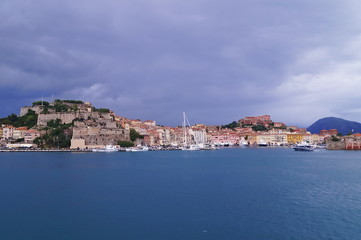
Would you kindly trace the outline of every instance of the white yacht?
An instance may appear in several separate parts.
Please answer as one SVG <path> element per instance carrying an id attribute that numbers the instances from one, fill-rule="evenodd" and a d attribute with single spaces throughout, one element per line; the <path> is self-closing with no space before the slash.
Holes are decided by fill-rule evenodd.
<path id="1" fill-rule="evenodd" d="M 181 147 L 181 150 L 188 151 L 197 151 L 202 149 L 198 146 L 196 145 L 188 145 L 190 146 Z"/>
<path id="2" fill-rule="evenodd" d="M 292 148 L 296 151 L 314 151 L 314 146 L 313 148 L 310 144 L 306 143 L 300 143 L 302 144 L 297 144 Z"/>
<path id="3" fill-rule="evenodd" d="M 126 151 L 133 152 L 142 152 L 149 151 L 149 147 L 145 146 L 136 146 L 138 147 L 134 147 L 126 149 Z"/>
<path id="4" fill-rule="evenodd" d="M 116 152 L 120 150 L 119 147 L 120 146 L 112 145 L 106 145 L 105 148 L 93 149 L 92 148 L 92 152 Z"/>

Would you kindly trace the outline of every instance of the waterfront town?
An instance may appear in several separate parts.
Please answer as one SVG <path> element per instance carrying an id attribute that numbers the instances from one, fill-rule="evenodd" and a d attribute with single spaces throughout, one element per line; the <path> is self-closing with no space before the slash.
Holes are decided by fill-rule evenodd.
<path id="1" fill-rule="evenodd" d="M 338 134 L 337 129 L 322 130 L 317 134 L 312 134 L 305 129 L 287 125 L 281 122 L 273 122 L 270 115 L 246 117 L 227 125 L 221 126 L 210 126 L 202 124 L 197 124 L 190 126 L 185 125 L 174 127 L 160 126 L 153 120 L 147 120 L 131 119 L 117 115 L 109 109 L 96 109 L 91 103 L 72 100 L 56 100 L 52 103 L 41 101 L 35 102 L 29 107 L 22 107 L 19 116 L 11 115 L 7 118 L 3 118 L 1 122 L 0 134 L 1 138 L 0 143 L 2 149 L 32 148 L 37 149 L 71 149 L 75 150 L 94 149 L 101 149 L 111 145 L 117 145 L 121 147 L 132 146 L 146 146 L 154 148 L 170 148 L 174 149 L 183 146 L 185 142 L 206 148 L 208 146 L 247 146 L 252 147 L 263 146 L 274 147 L 289 146 L 302 143 L 306 143 L 314 145 L 321 145 L 329 142 L 329 149 L 360 149 L 361 146 L 358 139 L 360 134 L 355 134 L 346 138 L 337 138 Z"/>

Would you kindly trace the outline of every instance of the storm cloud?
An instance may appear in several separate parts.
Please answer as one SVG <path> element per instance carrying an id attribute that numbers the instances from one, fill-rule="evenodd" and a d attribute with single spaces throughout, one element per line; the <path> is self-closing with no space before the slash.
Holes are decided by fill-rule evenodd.
<path id="1" fill-rule="evenodd" d="M 121 116 L 146 120 L 151 119 L 163 125 L 179 125 L 183 111 L 187 112 L 192 123 L 224 124 L 248 115 L 270 114 L 274 121 L 282 121 L 290 125 L 308 126 L 320 117 L 333 116 L 342 117 L 357 121 L 361 121 L 361 110 L 357 103 L 361 96 L 360 90 L 361 84 L 361 32 L 359 12 L 361 4 L 351 0 L 342 1 L 276 0 L 244 1 L 166 0 L 101 0 L 86 1 L 54 0 L 2 0 L 0 4 L 0 100 L 2 116 L 15 112 L 21 107 L 41 98 L 79 99 L 92 102 L 96 107 L 109 107 Z"/>

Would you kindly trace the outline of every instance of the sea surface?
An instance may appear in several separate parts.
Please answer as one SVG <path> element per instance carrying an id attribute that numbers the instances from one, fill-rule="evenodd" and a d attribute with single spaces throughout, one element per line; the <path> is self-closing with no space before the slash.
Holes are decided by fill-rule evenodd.
<path id="1" fill-rule="evenodd" d="M 194 240 L 287 239 L 305 239 L 309 240 L 336 239 L 361 239 L 361 151 L 333 151 L 321 150 L 313 152 L 297 152 L 291 149 L 257 148 L 229 148 L 216 151 L 178 151 L 99 153 L 0 153 L 0 240 L 64 240 L 79 239 L 164 240 Z"/>

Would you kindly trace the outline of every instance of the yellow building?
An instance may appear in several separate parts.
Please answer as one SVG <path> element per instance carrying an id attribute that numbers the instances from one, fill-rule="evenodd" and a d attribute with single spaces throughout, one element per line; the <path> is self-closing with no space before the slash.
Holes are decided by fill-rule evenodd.
<path id="1" fill-rule="evenodd" d="M 294 144 L 301 143 L 303 140 L 303 135 L 301 134 L 287 134 L 287 140 L 288 144 Z"/>
<path id="2" fill-rule="evenodd" d="M 250 135 L 246 135 L 245 138 L 245 139 L 250 145 L 257 144 L 257 134 L 248 134 Z"/>

